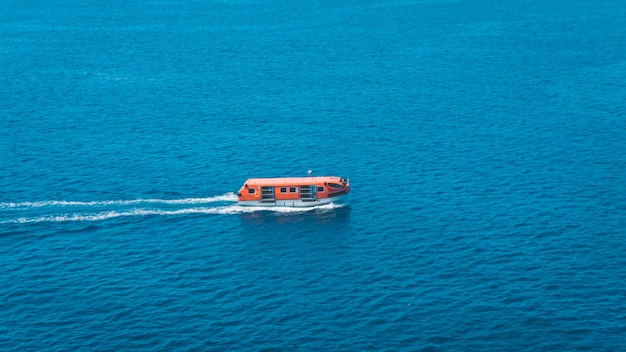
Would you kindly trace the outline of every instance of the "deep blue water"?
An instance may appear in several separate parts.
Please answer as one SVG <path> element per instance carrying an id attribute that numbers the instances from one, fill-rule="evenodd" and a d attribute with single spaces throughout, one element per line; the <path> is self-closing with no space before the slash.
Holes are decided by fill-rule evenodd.
<path id="1" fill-rule="evenodd" d="M 0 11 L 0 351 L 223 351 L 227 350 L 412 351 L 621 351 L 626 344 L 626 1 L 540 1 L 424 0 L 388 1 L 214 0 L 200 1 L 1 1 Z M 351 205 L 298 211 L 245 209 L 236 205 L 233 194 L 248 177 L 305 175 L 307 171 L 351 178 Z"/>

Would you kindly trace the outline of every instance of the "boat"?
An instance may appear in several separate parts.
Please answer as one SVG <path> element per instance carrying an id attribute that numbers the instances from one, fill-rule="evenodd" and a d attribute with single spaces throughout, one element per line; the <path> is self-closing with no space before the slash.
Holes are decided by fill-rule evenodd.
<path id="1" fill-rule="evenodd" d="M 310 170 L 307 177 L 298 177 L 260 178 L 251 178 L 246 181 L 237 193 L 238 199 L 238 204 L 245 206 L 260 206 L 265 207 L 269 206 L 296 207 L 310 207 L 328 204 L 346 204 L 350 190 L 349 179 L 336 176 L 313 176 Z"/>

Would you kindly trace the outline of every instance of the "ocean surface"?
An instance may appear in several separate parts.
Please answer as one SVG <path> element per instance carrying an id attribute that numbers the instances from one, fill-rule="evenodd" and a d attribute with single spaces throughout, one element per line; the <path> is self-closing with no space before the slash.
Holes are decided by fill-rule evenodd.
<path id="1" fill-rule="evenodd" d="M 434 0 L 328 1 L 278 0 L 128 1 L 0 0 L 0 351 L 623 351 L 626 347 L 626 2 L 621 0 L 539 1 Z M 352 187 L 350 204 L 301 210 L 239 207 L 235 193 L 248 177 L 304 176 L 309 169 L 315 174 L 349 177 Z"/>

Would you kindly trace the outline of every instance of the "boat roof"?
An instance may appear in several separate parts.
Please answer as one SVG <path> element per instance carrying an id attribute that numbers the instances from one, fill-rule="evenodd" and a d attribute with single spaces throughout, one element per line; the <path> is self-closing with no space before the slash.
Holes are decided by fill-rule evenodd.
<path id="1" fill-rule="evenodd" d="M 301 185 L 314 184 L 326 182 L 335 182 L 339 183 L 342 178 L 335 176 L 313 176 L 309 177 L 291 177 L 269 178 L 250 178 L 244 183 L 249 186 L 252 185 L 264 185 L 271 186 L 273 185 L 278 186 L 283 185 L 287 186 L 292 185 Z"/>

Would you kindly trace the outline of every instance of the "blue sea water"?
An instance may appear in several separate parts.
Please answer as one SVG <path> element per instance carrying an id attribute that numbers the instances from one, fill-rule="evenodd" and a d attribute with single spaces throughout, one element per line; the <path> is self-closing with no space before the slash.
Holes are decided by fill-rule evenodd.
<path id="1" fill-rule="evenodd" d="M 395 0 L 384 1 L 219 0 L 193 1 L 152 0 L 68 1 L 1 0 L 0 17 L 0 351 L 222 351 L 229 350 L 326 351 L 622 351 L 626 341 L 626 1 Z M 351 178 L 351 205 L 298 210 L 240 208 L 234 193 L 248 177 L 305 175 L 307 171 Z"/>

